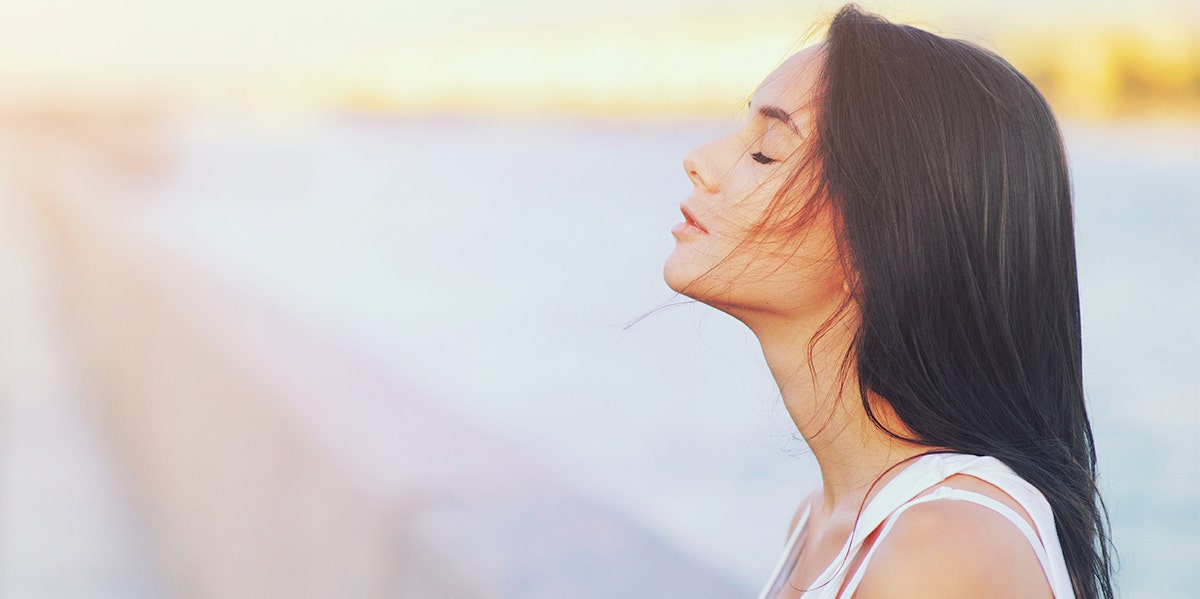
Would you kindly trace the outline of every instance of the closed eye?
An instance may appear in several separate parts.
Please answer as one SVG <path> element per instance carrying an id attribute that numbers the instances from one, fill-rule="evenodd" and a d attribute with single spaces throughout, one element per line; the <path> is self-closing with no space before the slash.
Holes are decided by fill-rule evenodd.
<path id="1" fill-rule="evenodd" d="M 766 156 L 760 152 L 755 152 L 750 155 L 755 161 L 764 164 L 770 164 L 778 161 L 777 160 Z"/>

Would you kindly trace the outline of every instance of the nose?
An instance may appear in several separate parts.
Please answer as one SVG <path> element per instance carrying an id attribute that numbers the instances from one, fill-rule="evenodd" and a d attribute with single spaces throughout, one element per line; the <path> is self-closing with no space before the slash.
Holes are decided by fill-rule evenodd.
<path id="1" fill-rule="evenodd" d="M 683 165 L 689 178 L 695 186 L 702 187 L 710 192 L 712 190 L 707 181 L 701 176 L 699 168 L 701 146 L 693 149 L 687 153 L 683 161 Z"/>

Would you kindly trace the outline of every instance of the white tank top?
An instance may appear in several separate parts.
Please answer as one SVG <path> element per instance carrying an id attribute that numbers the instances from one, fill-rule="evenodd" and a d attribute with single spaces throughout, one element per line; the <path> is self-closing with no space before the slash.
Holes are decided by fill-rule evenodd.
<path id="1" fill-rule="evenodd" d="M 839 599 L 852 597 L 862 579 L 874 551 L 891 529 L 899 515 L 913 505 L 938 500 L 959 500 L 972 502 L 993 510 L 1011 521 L 1031 543 L 1056 599 L 1075 599 L 1074 593 L 1058 539 L 1051 507 L 1039 491 L 995 457 L 951 453 L 925 455 L 915 460 L 887 483 L 864 508 L 854 532 L 835 559 L 810 586 L 812 590 L 802 594 L 800 599 Z M 1001 489 L 1015 500 L 1030 516 L 1035 528 L 1008 506 L 982 494 L 943 486 L 924 496 L 916 497 L 954 474 L 966 474 L 977 477 Z M 806 507 L 789 538 L 780 560 L 758 599 L 771 599 L 785 584 L 798 559 L 797 541 L 811 511 Z M 849 557 L 857 554 L 865 539 L 876 527 L 881 530 L 855 571 L 849 572 Z"/>

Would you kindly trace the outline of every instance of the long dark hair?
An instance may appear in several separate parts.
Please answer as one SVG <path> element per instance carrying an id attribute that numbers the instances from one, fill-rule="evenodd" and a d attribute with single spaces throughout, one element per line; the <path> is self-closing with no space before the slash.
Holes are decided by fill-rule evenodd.
<path id="1" fill-rule="evenodd" d="M 814 96 L 816 132 L 802 166 L 791 174 L 762 224 L 794 227 L 824 207 L 836 214 L 839 254 L 852 285 L 851 297 L 831 322 L 853 301 L 861 317 L 846 360 L 854 366 L 863 406 L 875 425 L 894 437 L 927 446 L 996 457 L 1041 491 L 1053 509 L 1059 539 L 1077 598 L 1113 597 L 1111 552 L 1106 513 L 1096 485 L 1096 456 L 1083 393 L 1080 317 L 1069 172 L 1059 128 L 1049 106 L 1033 84 L 1002 58 L 977 46 L 885 20 L 849 4 L 836 13 L 828 30 L 820 89 Z M 916 438 L 910 439 L 887 429 L 874 414 L 871 396 L 887 401 Z"/>

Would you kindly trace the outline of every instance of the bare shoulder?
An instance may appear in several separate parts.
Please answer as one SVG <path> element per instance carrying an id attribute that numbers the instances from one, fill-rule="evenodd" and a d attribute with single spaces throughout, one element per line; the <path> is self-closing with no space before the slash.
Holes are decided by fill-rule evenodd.
<path id="1" fill-rule="evenodd" d="M 989 508 L 967 501 L 939 500 L 914 505 L 898 516 L 892 529 L 881 541 L 864 574 L 861 584 L 854 596 L 858 599 L 929 599 L 969 597 L 986 598 L 1017 597 L 1048 598 L 1053 595 L 1031 544 L 1012 522 Z"/>

